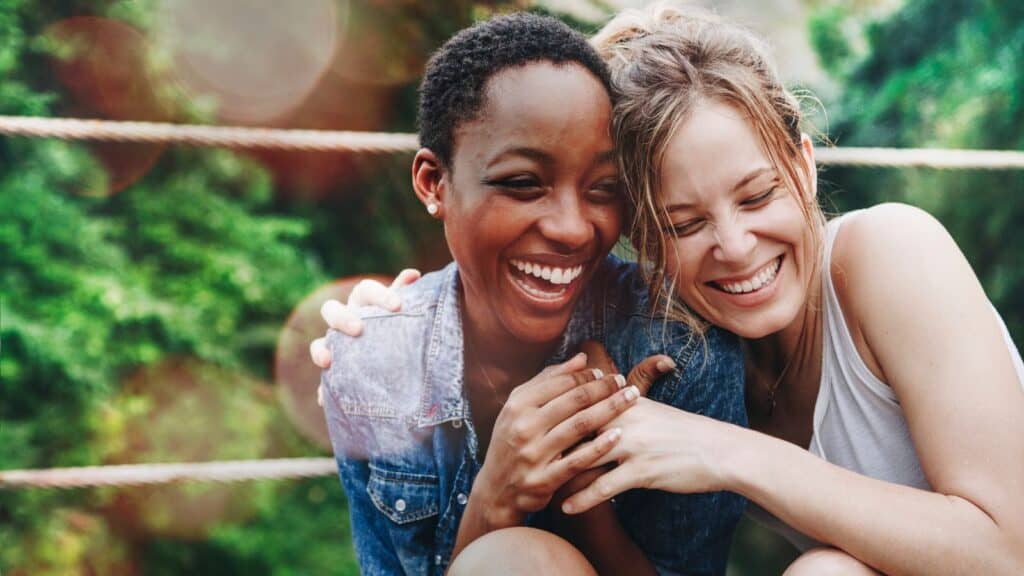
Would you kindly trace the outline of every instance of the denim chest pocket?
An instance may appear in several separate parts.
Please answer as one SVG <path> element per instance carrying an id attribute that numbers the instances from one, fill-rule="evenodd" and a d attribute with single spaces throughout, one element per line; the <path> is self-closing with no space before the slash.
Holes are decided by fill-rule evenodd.
<path id="1" fill-rule="evenodd" d="M 397 525 L 406 525 L 435 516 L 439 513 L 439 480 L 437 476 L 391 469 L 369 463 L 370 472 L 366 489 L 371 500 L 377 509 Z"/>

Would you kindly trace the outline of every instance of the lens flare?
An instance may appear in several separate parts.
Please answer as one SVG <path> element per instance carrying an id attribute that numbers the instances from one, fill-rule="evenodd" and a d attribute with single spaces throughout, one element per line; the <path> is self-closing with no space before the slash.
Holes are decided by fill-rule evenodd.
<path id="1" fill-rule="evenodd" d="M 172 106 L 159 96 L 160 82 L 149 63 L 150 47 L 144 36 L 129 25 L 117 21 L 95 17 L 77 17 L 58 22 L 47 28 L 45 36 L 55 54 L 51 62 L 55 76 L 69 94 L 69 116 L 120 120 L 166 122 L 172 118 Z M 109 173 L 105 190 L 81 190 L 84 194 L 102 196 L 113 194 L 131 185 L 150 170 L 166 146 L 156 144 L 99 142 L 87 144 Z"/>
<path id="2" fill-rule="evenodd" d="M 321 407 L 317 403 L 317 389 L 320 379 L 320 369 L 311 362 L 308 345 L 315 339 L 324 335 L 327 327 L 320 315 L 320 308 L 325 301 L 333 299 L 345 302 L 356 284 L 363 279 L 372 279 L 388 285 L 392 279 L 383 276 L 371 275 L 341 279 L 320 287 L 300 302 L 293 310 L 279 336 L 275 356 L 274 380 L 277 386 L 277 395 L 288 417 L 294 426 L 304 437 L 329 451 L 331 447 Z"/>
<path id="3" fill-rule="evenodd" d="M 279 2 L 275 0 L 162 0 L 159 4 L 155 27 L 157 42 L 171 55 L 176 75 L 185 89 L 197 98 L 213 98 L 220 119 L 238 123 L 263 123 L 279 118 L 299 106 L 315 87 L 330 64 L 336 48 L 338 29 L 347 10 L 332 0 L 305 0 L 301 2 Z"/>
<path id="4" fill-rule="evenodd" d="M 116 464 L 255 459 L 267 456 L 270 448 L 275 409 L 266 385 L 245 374 L 190 359 L 171 359 L 143 369 L 126 380 L 118 396 L 99 411 L 96 444 L 106 464 Z M 109 489 L 103 510 L 109 521 L 123 531 L 135 535 L 155 535 L 183 539 L 201 539 L 219 523 L 243 521 L 255 512 L 261 483 L 218 484 L 190 483 Z"/>

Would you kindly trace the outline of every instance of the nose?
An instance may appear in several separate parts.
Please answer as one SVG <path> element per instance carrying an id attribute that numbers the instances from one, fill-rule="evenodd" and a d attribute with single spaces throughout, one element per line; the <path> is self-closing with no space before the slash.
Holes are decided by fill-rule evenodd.
<path id="1" fill-rule="evenodd" d="M 713 228 L 716 242 L 712 255 L 719 261 L 729 263 L 745 263 L 749 261 L 756 245 L 755 235 L 738 218 L 728 222 L 715 224 Z"/>
<path id="2" fill-rule="evenodd" d="M 581 248 L 591 242 L 594 236 L 594 229 L 577 194 L 561 194 L 560 200 L 547 207 L 548 213 L 539 222 L 539 230 L 545 238 L 560 245 L 563 249 L 572 250 Z"/>

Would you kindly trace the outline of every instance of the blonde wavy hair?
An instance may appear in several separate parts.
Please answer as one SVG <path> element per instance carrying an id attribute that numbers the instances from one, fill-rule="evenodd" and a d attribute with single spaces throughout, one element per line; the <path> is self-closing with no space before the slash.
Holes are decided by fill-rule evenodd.
<path id="1" fill-rule="evenodd" d="M 667 215 L 659 205 L 660 173 L 669 140 L 688 116 L 702 101 L 712 100 L 732 106 L 749 120 L 762 148 L 788 190 L 796 196 L 808 223 L 814 254 L 819 253 L 825 217 L 817 203 L 801 151 L 801 113 L 799 101 L 780 81 L 765 44 L 756 35 L 703 9 L 662 1 L 648 8 L 623 10 L 590 40 L 611 69 L 613 84 L 617 92 L 612 129 L 618 150 L 619 166 L 631 207 L 631 225 L 628 236 L 637 253 L 637 259 L 649 285 L 654 309 L 663 310 L 666 319 L 684 321 L 701 335 L 708 325 L 674 297 L 675 279 L 665 277 L 666 252 L 674 233 L 664 231 Z"/>

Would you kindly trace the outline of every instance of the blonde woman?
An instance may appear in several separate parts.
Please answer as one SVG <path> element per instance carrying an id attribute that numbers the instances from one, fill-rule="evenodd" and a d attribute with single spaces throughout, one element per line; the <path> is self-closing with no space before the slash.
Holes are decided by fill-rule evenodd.
<path id="1" fill-rule="evenodd" d="M 741 335 L 746 345 L 748 430 L 642 399 L 608 426 L 621 428 L 621 439 L 601 461 L 618 465 L 563 503 L 563 511 L 577 514 L 634 487 L 693 494 L 726 489 L 746 496 L 760 515 L 805 551 L 786 574 L 1024 574 L 1024 367 L 1010 337 L 963 255 L 940 223 L 918 209 L 885 204 L 826 221 L 817 205 L 814 149 L 802 131 L 799 103 L 781 84 L 762 44 L 747 31 L 705 13 L 665 3 L 644 11 L 625 11 L 592 40 L 610 65 L 619 95 L 612 118 L 621 171 L 635 210 L 631 238 L 655 299 L 677 320 L 699 329 L 714 325 Z"/>
<path id="2" fill-rule="evenodd" d="M 825 222 L 816 200 L 816 173 L 812 141 L 800 131 L 799 104 L 780 82 L 762 45 L 749 32 L 709 15 L 665 3 L 645 12 L 627 11 L 608 24 L 593 40 L 611 67 L 619 97 L 612 117 L 621 170 L 636 210 L 632 240 L 655 294 L 684 323 L 720 326 L 743 337 L 746 347 L 749 430 L 642 401 L 612 424 L 622 429 L 622 441 L 604 458 L 619 465 L 565 502 L 564 511 L 578 513 L 627 489 L 642 487 L 684 493 L 725 490 L 742 494 L 805 551 L 786 574 L 860 573 L 913 574 L 1024 574 L 1024 372 L 1018 352 L 964 256 L 939 222 L 916 208 L 888 203 Z"/>

